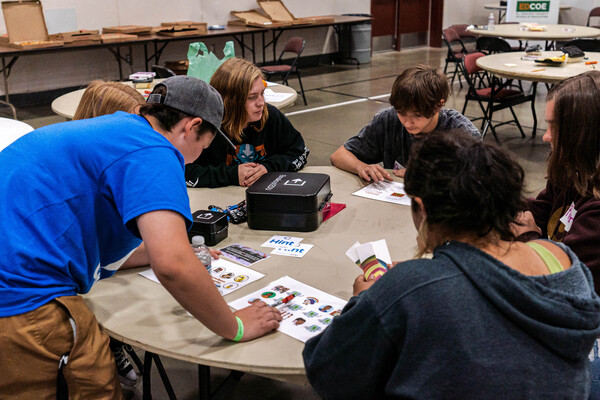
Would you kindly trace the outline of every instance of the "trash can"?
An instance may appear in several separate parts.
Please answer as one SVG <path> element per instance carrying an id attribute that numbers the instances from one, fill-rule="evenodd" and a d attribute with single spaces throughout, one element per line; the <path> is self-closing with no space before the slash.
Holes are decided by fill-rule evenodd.
<path id="1" fill-rule="evenodd" d="M 372 32 L 371 20 L 355 24 L 341 25 L 339 35 L 339 48 L 342 63 L 350 63 L 355 60 L 362 64 L 369 63 L 371 62 L 371 30 Z M 370 14 L 341 14 L 345 16 L 372 17 Z"/>

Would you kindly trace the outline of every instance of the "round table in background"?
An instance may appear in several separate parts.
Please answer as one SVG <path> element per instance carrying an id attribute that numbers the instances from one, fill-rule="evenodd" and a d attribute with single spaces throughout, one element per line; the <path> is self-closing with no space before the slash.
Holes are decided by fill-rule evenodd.
<path id="1" fill-rule="evenodd" d="M 55 99 L 51 105 L 52 110 L 57 114 L 69 119 L 72 119 L 78 106 L 85 89 L 85 88 L 67 93 Z M 293 104 L 297 97 L 297 92 L 292 88 L 285 85 L 281 85 L 269 82 L 269 86 L 266 88 L 273 91 L 275 95 L 280 94 L 289 95 L 284 99 L 271 99 L 265 94 L 265 100 L 270 104 L 278 108 L 283 108 Z M 153 89 L 136 89 L 142 94 L 147 94 Z M 152 87 L 156 84 L 162 81 L 162 79 L 157 79 L 152 82 Z M 122 83 L 133 86 L 132 82 L 128 81 Z"/>
<path id="2" fill-rule="evenodd" d="M 8 118 L 0 118 L 0 150 L 2 150 L 13 142 L 20 137 L 34 130 L 35 129 L 26 123 L 16 120 Z"/>
<path id="3" fill-rule="evenodd" d="M 552 66 L 540 64 L 532 60 L 524 60 L 520 59 L 526 54 L 520 51 L 516 52 L 501 53 L 482 57 L 477 60 L 477 65 L 483 69 L 499 77 L 503 78 L 555 84 L 569 77 L 578 75 L 584 72 L 600 68 L 600 64 L 585 65 L 586 61 L 595 61 L 600 63 L 600 53 L 594 52 L 585 52 L 586 60 L 575 62 L 567 63 L 561 66 Z M 542 51 L 543 57 L 552 57 L 564 54 L 559 51 Z"/>
<path id="4" fill-rule="evenodd" d="M 584 26 L 556 24 L 558 25 L 543 25 L 547 28 L 543 31 L 530 31 L 525 26 L 518 24 L 497 24 L 493 30 L 474 28 L 468 28 L 469 31 L 479 36 L 500 37 L 506 39 L 548 41 L 566 41 L 578 38 L 594 38 L 600 36 L 600 29 Z"/>

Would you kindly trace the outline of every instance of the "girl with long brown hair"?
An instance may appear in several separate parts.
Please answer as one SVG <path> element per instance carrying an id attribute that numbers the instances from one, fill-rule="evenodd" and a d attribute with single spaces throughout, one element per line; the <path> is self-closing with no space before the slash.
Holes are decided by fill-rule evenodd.
<path id="1" fill-rule="evenodd" d="M 299 171 L 307 162 L 308 150 L 301 135 L 277 108 L 265 102 L 264 93 L 266 85 L 260 68 L 245 59 L 234 58 L 226 61 L 218 68 L 209 83 L 222 95 L 224 106 L 222 129 L 235 145 L 235 151 L 229 147 L 224 139 L 217 137 L 210 146 L 194 163 L 186 165 L 185 177 L 189 187 L 218 187 L 232 185 L 249 186 L 267 172 L 280 171 Z"/>

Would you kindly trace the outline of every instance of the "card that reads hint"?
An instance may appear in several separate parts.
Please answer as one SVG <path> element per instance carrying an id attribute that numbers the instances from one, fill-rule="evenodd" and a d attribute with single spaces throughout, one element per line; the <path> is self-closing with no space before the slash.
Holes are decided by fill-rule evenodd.
<path id="1" fill-rule="evenodd" d="M 296 246 L 290 247 L 279 247 L 274 249 L 271 253 L 272 254 L 301 258 L 314 246 L 310 244 L 297 244 Z"/>
<path id="2" fill-rule="evenodd" d="M 304 238 L 286 236 L 278 235 L 274 235 L 264 243 L 260 246 L 265 247 L 275 248 L 282 247 L 293 247 L 299 244 Z"/>
<path id="3" fill-rule="evenodd" d="M 236 243 L 225 247 L 220 249 L 222 256 L 228 258 L 245 266 L 248 266 L 252 264 L 265 259 L 270 256 L 262 252 L 240 244 Z"/>

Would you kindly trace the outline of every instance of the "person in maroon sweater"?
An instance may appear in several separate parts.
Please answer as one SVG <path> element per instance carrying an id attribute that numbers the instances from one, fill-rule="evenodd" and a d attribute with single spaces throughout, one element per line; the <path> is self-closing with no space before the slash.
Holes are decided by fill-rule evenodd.
<path id="1" fill-rule="evenodd" d="M 542 139 L 550 143 L 552 151 L 549 157 L 547 171 L 548 181 L 545 189 L 534 199 L 529 199 L 529 212 L 524 213 L 520 221 L 522 225 L 518 231 L 523 239 L 529 239 L 540 235 L 555 241 L 562 242 L 570 247 L 592 272 L 596 292 L 600 294 L 600 71 L 591 71 L 565 80 L 553 87 L 548 94 L 545 115 L 548 128 Z"/>

